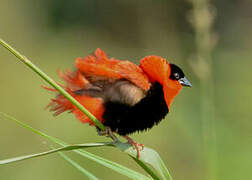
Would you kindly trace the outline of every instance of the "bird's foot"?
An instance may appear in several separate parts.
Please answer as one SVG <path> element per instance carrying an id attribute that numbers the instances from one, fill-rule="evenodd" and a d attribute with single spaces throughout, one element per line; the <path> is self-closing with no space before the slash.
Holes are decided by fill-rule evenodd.
<path id="1" fill-rule="evenodd" d="M 141 150 L 145 149 L 144 148 L 144 145 L 143 144 L 139 144 L 129 137 L 127 136 L 122 136 L 126 139 L 127 139 L 129 144 L 130 144 L 136 149 L 137 153 L 137 159 L 141 158 L 140 157 L 140 151 L 139 147 L 143 148 Z"/>
<path id="2" fill-rule="evenodd" d="M 98 130 L 98 135 L 101 136 L 106 136 L 112 138 L 114 142 L 118 142 L 118 138 L 114 135 L 110 127 L 106 127 L 106 129 L 104 130 Z"/>

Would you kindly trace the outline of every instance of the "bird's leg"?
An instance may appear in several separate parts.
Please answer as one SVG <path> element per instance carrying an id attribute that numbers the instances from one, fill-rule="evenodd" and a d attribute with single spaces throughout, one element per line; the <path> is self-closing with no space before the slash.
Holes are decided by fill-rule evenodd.
<path id="1" fill-rule="evenodd" d="M 131 138 L 127 136 L 122 136 L 129 141 L 127 142 L 132 145 L 134 148 L 135 146 L 135 148 L 137 151 L 137 159 L 139 159 L 140 155 L 140 151 L 139 146 L 141 146 L 143 151 L 144 147 L 144 145 L 143 144 L 139 144 L 137 143 Z"/>
<path id="2" fill-rule="evenodd" d="M 104 131 L 97 129 L 99 137 L 100 136 L 106 136 L 112 138 L 115 143 L 116 141 L 117 143 L 118 139 L 113 133 L 110 127 L 106 127 L 106 129 Z"/>

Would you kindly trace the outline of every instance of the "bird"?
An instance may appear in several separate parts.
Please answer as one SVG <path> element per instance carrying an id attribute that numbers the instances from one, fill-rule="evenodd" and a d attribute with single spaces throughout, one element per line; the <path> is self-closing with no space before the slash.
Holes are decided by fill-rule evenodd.
<path id="1" fill-rule="evenodd" d="M 115 133 L 126 138 L 130 144 L 134 146 L 137 150 L 137 156 L 140 157 L 139 146 L 144 146 L 137 143 L 128 136 L 133 133 L 144 131 L 151 129 L 154 125 L 158 125 L 163 118 L 169 113 L 171 104 L 183 86 L 191 87 L 192 85 L 185 76 L 183 71 L 176 65 L 167 61 L 165 58 L 154 55 L 143 57 L 140 61 L 140 66 L 128 60 L 120 60 L 108 57 L 106 53 L 98 47 L 93 53 L 83 58 L 78 57 L 75 61 L 75 70 L 58 71 L 59 75 L 65 83 L 62 87 L 99 120 L 104 125 L 107 127 L 105 132 L 96 127 L 100 135 L 105 134 L 109 134 L 115 140 L 117 140 L 113 133 Z M 67 111 L 74 114 L 81 122 L 95 126 L 95 124 L 82 112 L 61 94 L 57 94 L 57 96 L 51 100 L 47 107 L 57 115 Z M 53 91 L 58 91 L 52 88 L 44 87 L 48 90 Z"/>

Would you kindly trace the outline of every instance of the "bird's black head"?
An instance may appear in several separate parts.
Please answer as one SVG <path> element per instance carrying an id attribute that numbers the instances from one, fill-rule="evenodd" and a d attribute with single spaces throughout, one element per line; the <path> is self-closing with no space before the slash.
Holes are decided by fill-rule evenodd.
<path id="1" fill-rule="evenodd" d="M 183 72 L 177 65 L 173 64 L 169 64 L 170 66 L 171 71 L 169 79 L 177 81 L 179 81 L 179 82 L 182 86 L 186 86 L 190 87 L 192 86 L 190 82 L 188 81 Z"/>

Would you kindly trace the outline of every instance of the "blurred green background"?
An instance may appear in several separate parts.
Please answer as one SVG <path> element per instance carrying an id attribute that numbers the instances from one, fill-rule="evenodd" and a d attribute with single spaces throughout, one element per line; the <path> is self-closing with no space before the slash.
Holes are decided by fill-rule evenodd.
<path id="1" fill-rule="evenodd" d="M 153 54 L 165 57 L 170 61 L 182 67 L 188 78 L 193 84 L 192 88 L 184 88 L 171 107 L 170 115 L 157 126 L 150 131 L 132 135 L 135 140 L 158 151 L 176 180 L 191 179 L 195 180 L 210 179 L 252 179 L 251 171 L 252 163 L 252 94 L 252 60 L 252 0 L 215 0 L 211 2 L 216 13 L 216 17 L 212 29 L 218 40 L 216 46 L 211 52 L 212 66 L 212 82 L 213 95 L 207 99 L 211 101 L 212 107 L 204 107 L 205 109 L 214 108 L 213 119 L 209 118 L 211 125 L 208 129 L 208 123 L 202 119 L 202 101 L 200 77 L 203 69 L 196 70 L 191 65 L 191 60 L 197 50 L 195 40 L 195 33 L 188 20 L 192 7 L 190 1 L 148 0 L 144 1 L 126 0 L 77 0 L 73 1 L 63 0 L 22 0 L 1 0 L 0 5 L 0 36 L 31 60 L 55 80 L 60 81 L 56 73 L 57 69 L 73 69 L 75 57 L 85 56 L 92 52 L 98 47 L 102 48 L 108 55 L 121 59 L 128 59 L 138 63 L 142 57 Z M 26 67 L 5 49 L 0 46 L 0 111 L 7 113 L 28 124 L 48 134 L 59 138 L 69 143 L 81 143 L 106 141 L 106 138 L 97 136 L 95 128 L 79 123 L 73 115 L 65 113 L 56 117 L 44 109 L 54 95 L 41 88 L 41 84 L 47 85 L 43 80 Z M 2 180 L 83 179 L 87 178 L 56 154 L 44 157 L 6 165 L 0 167 L 0 179 Z M 40 137 L 10 121 L 0 117 L 0 159 L 39 152 L 47 150 L 50 144 Z M 124 176 L 72 153 L 67 154 L 101 179 L 129 179 Z M 115 149 L 109 148 L 96 148 L 89 151 L 144 173 L 128 156 Z"/>

